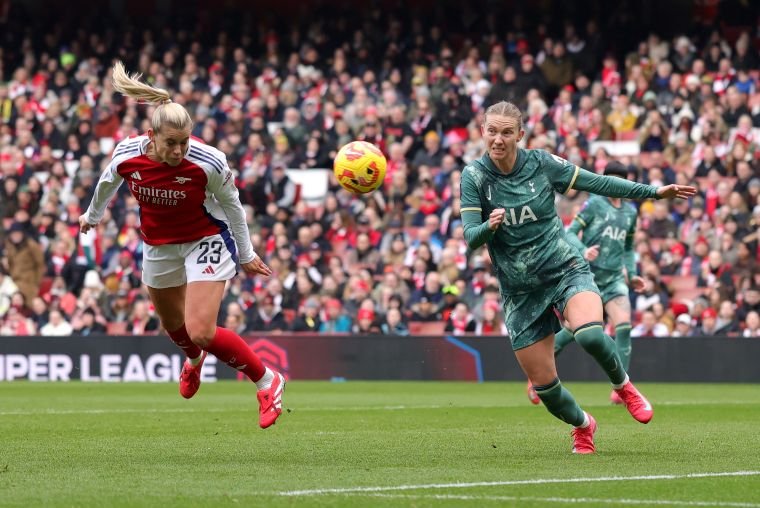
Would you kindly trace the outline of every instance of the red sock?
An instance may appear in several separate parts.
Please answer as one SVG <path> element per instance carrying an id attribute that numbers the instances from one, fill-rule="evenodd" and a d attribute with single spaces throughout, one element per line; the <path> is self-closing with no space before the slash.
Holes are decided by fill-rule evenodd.
<path id="1" fill-rule="evenodd" d="M 201 348 L 192 342 L 184 324 L 180 328 L 174 331 L 168 331 L 171 340 L 179 347 L 183 350 L 188 358 L 194 359 L 198 357 L 202 354 Z"/>
<path id="2" fill-rule="evenodd" d="M 254 382 L 262 378 L 265 372 L 265 367 L 257 355 L 253 352 L 242 338 L 232 331 L 221 327 L 217 327 L 215 336 L 211 342 L 205 349 L 230 366 L 244 373 Z"/>

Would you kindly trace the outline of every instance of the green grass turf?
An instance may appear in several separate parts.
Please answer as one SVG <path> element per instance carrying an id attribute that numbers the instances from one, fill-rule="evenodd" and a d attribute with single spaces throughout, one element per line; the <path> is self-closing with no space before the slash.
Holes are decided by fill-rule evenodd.
<path id="1" fill-rule="evenodd" d="M 273 428 L 259 430 L 252 384 L 225 382 L 206 384 L 192 401 L 182 400 L 173 384 L 0 383 L 0 506 L 346 506 L 564 506 L 575 502 L 590 506 L 664 506 L 760 506 L 760 475 L 724 477 L 681 477 L 690 473 L 760 471 L 760 387 L 745 385 L 703 385 L 641 384 L 656 408 L 650 425 L 636 424 L 623 408 L 608 405 L 609 385 L 566 383 L 599 424 L 596 456 L 571 455 L 569 428 L 526 400 L 523 383 L 418 383 L 349 381 L 345 383 L 292 382 L 284 394 L 287 411 Z M 285 496 L 281 493 L 297 490 L 609 477 L 675 475 L 675 479 L 463 486 Z"/>

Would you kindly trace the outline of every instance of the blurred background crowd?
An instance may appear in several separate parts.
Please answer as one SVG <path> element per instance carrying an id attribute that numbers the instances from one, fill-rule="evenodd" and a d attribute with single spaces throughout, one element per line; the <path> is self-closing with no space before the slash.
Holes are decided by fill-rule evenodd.
<path id="1" fill-rule="evenodd" d="M 163 12 L 173 2 L 133 2 L 100 14 L 77 9 L 53 15 L 33 8 L 39 3 L 0 1 L 0 335 L 141 334 L 161 331 L 140 278 L 142 250 L 138 204 L 123 186 L 94 235 L 79 236 L 76 225 L 117 142 L 148 130 L 152 109 L 113 93 L 109 70 L 117 58 L 153 85 L 169 89 L 196 121 L 193 134 L 224 151 L 235 174 L 254 246 L 276 273 L 269 279 L 239 277 L 229 284 L 219 322 L 241 333 L 283 330 L 390 334 L 441 333 L 504 334 L 502 307 L 487 252 L 466 249 L 459 212 L 459 178 L 462 167 L 485 152 L 479 129 L 485 107 L 501 100 L 513 101 L 524 111 L 525 148 L 542 148 L 597 173 L 612 159 L 628 165 L 630 179 L 653 184 L 697 184 L 701 193 L 691 201 L 638 203 L 640 221 L 635 243 L 638 267 L 648 286 L 630 297 L 635 313 L 634 336 L 760 335 L 760 241 L 760 11 L 752 2 L 689 2 L 578 2 L 575 6 L 487 4 L 490 10 L 449 2 L 378 3 L 356 10 L 328 1 L 306 13 L 284 17 L 263 7 L 220 13 L 204 0 Z M 387 179 L 379 191 L 364 197 L 351 196 L 331 180 L 323 203 L 305 203 L 288 171 L 331 167 L 336 149 L 354 138 L 374 142 L 388 157 Z M 557 198 L 562 219 L 568 224 L 587 197 L 581 193 Z M 306 9 L 287 0 L 278 8 Z"/>

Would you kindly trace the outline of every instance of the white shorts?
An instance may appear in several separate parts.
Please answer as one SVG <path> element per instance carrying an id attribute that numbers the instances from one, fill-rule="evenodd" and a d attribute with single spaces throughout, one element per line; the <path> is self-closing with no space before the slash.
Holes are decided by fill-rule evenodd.
<path id="1" fill-rule="evenodd" d="M 180 244 L 167 244 L 155 246 L 144 244 L 142 282 L 148 286 L 159 289 L 182 286 L 187 283 L 201 281 L 226 281 L 233 278 L 237 272 L 237 253 L 235 243 L 228 230 L 223 233 L 205 237 L 195 242 Z"/>

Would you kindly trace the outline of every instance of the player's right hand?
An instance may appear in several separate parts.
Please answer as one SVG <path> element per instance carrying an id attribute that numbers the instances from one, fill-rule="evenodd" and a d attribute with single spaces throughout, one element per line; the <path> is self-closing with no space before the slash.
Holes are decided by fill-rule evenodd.
<path id="1" fill-rule="evenodd" d="M 593 261 L 598 257 L 599 251 L 599 245 L 594 245 L 587 248 L 584 253 L 584 258 L 588 261 Z"/>
<path id="2" fill-rule="evenodd" d="M 497 208 L 492 211 L 489 217 L 489 227 L 492 231 L 496 231 L 504 221 L 506 214 L 506 210 L 503 208 Z"/>
<path id="3" fill-rule="evenodd" d="M 91 224 L 87 222 L 85 215 L 81 215 L 79 218 L 80 232 L 84 234 L 85 234 L 91 229 L 97 225 L 95 224 Z"/>

